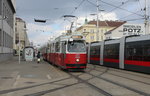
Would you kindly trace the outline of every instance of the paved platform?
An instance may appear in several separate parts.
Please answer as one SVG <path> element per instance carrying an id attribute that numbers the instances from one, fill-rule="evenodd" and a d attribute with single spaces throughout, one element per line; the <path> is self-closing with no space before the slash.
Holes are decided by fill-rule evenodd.
<path id="1" fill-rule="evenodd" d="M 138 73 L 129 71 L 110 68 L 105 67 L 96 65 L 88 64 L 86 69 L 85 72 L 68 72 L 64 71 L 59 68 L 53 66 L 46 62 L 42 61 L 38 64 L 35 59 L 35 61 L 21 61 L 21 64 L 18 63 L 18 57 L 14 57 L 13 59 L 5 62 L 1 62 L 0 65 L 0 96 L 106 96 L 104 95 L 111 96 L 150 96 L 150 75 L 146 74 Z"/>

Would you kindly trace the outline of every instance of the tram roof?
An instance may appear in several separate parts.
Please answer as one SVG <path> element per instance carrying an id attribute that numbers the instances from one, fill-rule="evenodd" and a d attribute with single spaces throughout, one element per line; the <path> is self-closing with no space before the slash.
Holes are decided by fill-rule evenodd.
<path id="1" fill-rule="evenodd" d="M 67 41 L 72 38 L 74 40 L 85 40 L 84 36 L 79 34 L 74 34 L 70 35 L 62 35 L 55 39 L 55 41 Z"/>

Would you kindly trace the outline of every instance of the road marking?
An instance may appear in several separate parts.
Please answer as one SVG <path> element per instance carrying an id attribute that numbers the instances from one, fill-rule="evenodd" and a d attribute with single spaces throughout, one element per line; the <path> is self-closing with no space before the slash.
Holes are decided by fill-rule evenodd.
<path id="1" fill-rule="evenodd" d="M 16 79 L 16 80 L 20 79 L 20 75 L 18 75 Z"/>
<path id="2" fill-rule="evenodd" d="M 12 87 L 15 88 L 16 88 L 17 83 L 17 79 L 18 81 L 20 79 L 20 75 L 17 75 L 17 77 Z M 11 92 L 9 93 L 7 93 L 6 96 L 11 96 L 15 93 Z"/>
<path id="3" fill-rule="evenodd" d="M 16 87 L 17 83 L 17 79 L 18 81 L 20 79 L 20 75 L 18 75 L 14 84 L 13 83 L 13 87 Z"/>
<path id="4" fill-rule="evenodd" d="M 47 75 L 48 80 L 49 79 L 53 79 L 49 76 L 51 75 Z"/>

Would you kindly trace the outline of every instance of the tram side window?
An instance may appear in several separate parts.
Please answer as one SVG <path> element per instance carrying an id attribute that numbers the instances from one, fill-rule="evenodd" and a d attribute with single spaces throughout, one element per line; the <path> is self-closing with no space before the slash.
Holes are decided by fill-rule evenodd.
<path id="1" fill-rule="evenodd" d="M 49 53 L 49 48 L 46 48 L 46 53 Z"/>
<path id="2" fill-rule="evenodd" d="M 50 47 L 50 53 L 52 53 L 52 44 Z"/>
<path id="3" fill-rule="evenodd" d="M 126 59 L 131 60 L 142 60 L 142 46 L 136 45 L 126 45 Z"/>
<path id="4" fill-rule="evenodd" d="M 136 42 L 126 43 L 126 44 L 125 59 L 127 60 L 131 60 L 146 61 L 150 61 L 150 42 L 149 44 L 150 41 L 138 41 L 140 42 Z"/>
<path id="5" fill-rule="evenodd" d="M 60 52 L 60 43 L 58 41 L 55 46 L 55 48 L 56 52 Z"/>
<path id="6" fill-rule="evenodd" d="M 62 53 L 65 53 L 66 51 L 66 42 L 62 42 Z"/>
<path id="7" fill-rule="evenodd" d="M 51 53 L 51 46 L 49 46 L 49 53 Z"/>
<path id="8" fill-rule="evenodd" d="M 55 51 L 55 43 L 53 43 L 51 47 L 51 52 L 54 53 Z"/>
<path id="9" fill-rule="evenodd" d="M 119 59 L 119 44 L 111 44 L 109 45 L 105 45 L 104 50 L 104 58 L 118 59 Z"/>
<path id="10" fill-rule="evenodd" d="M 150 44 L 148 44 L 144 46 L 143 49 L 143 61 L 150 61 Z"/>
<path id="11" fill-rule="evenodd" d="M 91 46 L 90 54 L 93 55 L 100 55 L 100 46 Z"/>

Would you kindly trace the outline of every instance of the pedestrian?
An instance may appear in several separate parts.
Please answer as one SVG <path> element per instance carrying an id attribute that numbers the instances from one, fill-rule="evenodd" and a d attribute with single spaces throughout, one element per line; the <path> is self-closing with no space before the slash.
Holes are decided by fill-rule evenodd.
<path id="1" fill-rule="evenodd" d="M 40 50 L 37 55 L 37 63 L 40 63 L 40 54 L 41 56 L 40 52 Z"/>

